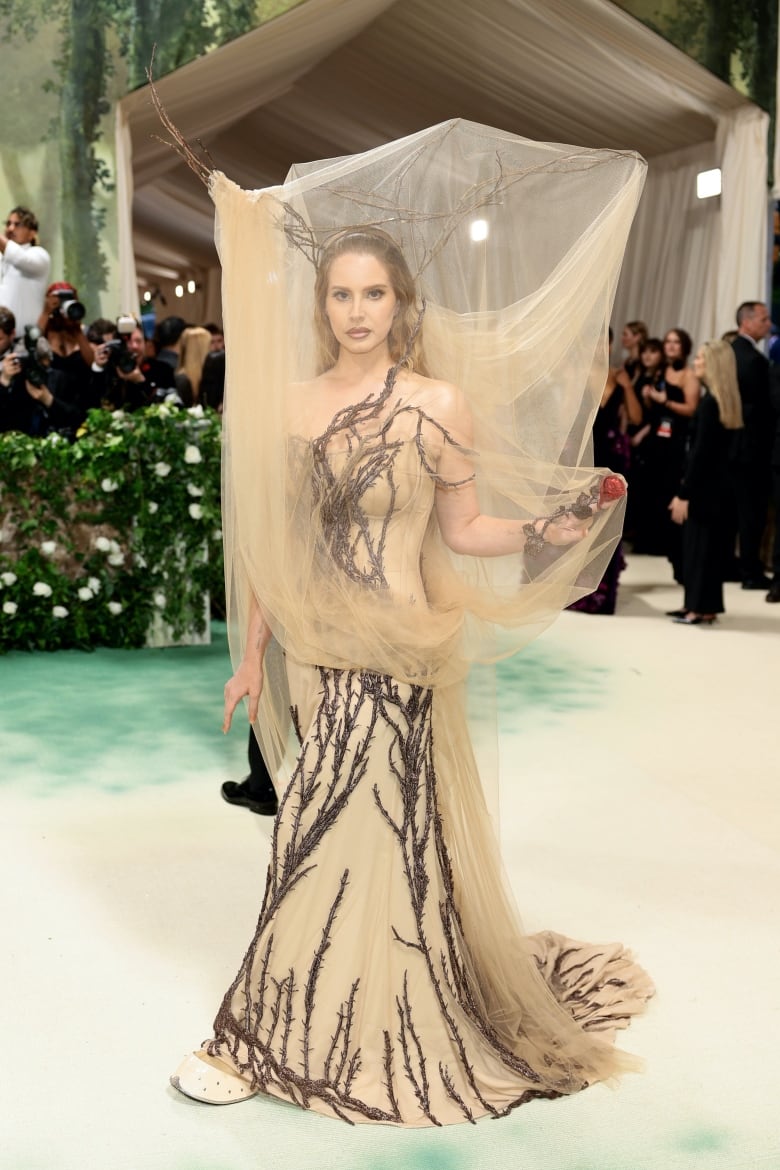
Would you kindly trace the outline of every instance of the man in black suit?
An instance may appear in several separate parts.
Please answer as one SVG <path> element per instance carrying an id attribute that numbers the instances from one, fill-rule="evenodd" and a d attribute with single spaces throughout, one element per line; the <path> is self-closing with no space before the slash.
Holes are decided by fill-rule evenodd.
<path id="1" fill-rule="evenodd" d="M 734 478 L 738 520 L 742 589 L 768 589 L 772 583 L 765 575 L 760 553 L 761 542 L 766 522 L 770 489 L 770 460 L 774 428 L 774 419 L 769 396 L 769 361 L 758 348 L 758 343 L 768 335 L 771 329 L 771 321 L 766 305 L 761 302 L 749 301 L 740 305 L 737 311 L 738 335 L 732 343 L 735 354 L 744 425 L 734 469 Z"/>

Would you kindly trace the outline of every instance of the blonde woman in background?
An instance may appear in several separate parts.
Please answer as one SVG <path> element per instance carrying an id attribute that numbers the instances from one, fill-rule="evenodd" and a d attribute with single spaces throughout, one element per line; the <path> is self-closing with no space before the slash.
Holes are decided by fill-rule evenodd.
<path id="1" fill-rule="evenodd" d="M 199 402 L 200 386 L 205 358 L 209 352 L 212 338 L 210 333 L 205 327 L 187 327 L 182 334 L 180 363 L 175 374 L 176 387 L 185 407 L 195 406 Z"/>
<path id="2" fill-rule="evenodd" d="M 692 625 L 715 623 L 717 614 L 724 612 L 723 589 L 727 534 L 723 524 L 729 484 L 729 459 L 736 433 L 743 425 L 734 353 L 728 342 L 718 340 L 704 343 L 697 352 L 693 368 L 702 385 L 702 396 L 691 421 L 691 441 L 681 487 L 669 506 L 673 522 L 683 525 L 683 582 L 685 593 L 683 609 L 670 614 L 676 622 Z"/>

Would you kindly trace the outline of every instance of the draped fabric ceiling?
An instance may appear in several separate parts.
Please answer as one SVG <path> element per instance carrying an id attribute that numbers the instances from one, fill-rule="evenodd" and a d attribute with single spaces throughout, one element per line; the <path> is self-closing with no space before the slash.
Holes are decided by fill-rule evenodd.
<path id="1" fill-rule="evenodd" d="M 188 141 L 203 143 L 215 166 L 245 188 L 278 184 L 292 163 L 359 152 L 455 116 L 493 125 L 529 138 L 638 151 L 650 161 L 649 180 L 630 243 L 616 302 L 614 321 L 643 317 L 655 333 L 678 323 L 701 341 L 730 327 L 737 302 L 765 296 L 767 210 L 765 113 L 607 0 L 377 0 L 307 0 L 292 11 L 160 80 L 157 87 L 168 113 Z M 199 274 L 209 293 L 204 315 L 219 316 L 217 259 L 213 243 L 213 210 L 205 188 L 171 149 L 156 139 L 161 129 L 146 87 L 123 98 L 117 115 L 123 303 L 136 304 L 135 273 L 155 284 L 164 273 Z M 704 202 L 696 199 L 696 171 L 722 166 L 724 195 Z"/>

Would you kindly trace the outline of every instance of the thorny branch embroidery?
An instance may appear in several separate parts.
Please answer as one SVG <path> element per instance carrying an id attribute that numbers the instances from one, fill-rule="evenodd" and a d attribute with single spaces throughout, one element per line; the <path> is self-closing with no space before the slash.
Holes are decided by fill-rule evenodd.
<path id="1" fill-rule="evenodd" d="M 474 988 L 436 793 L 433 735 L 433 690 L 365 670 L 355 671 L 311 667 L 319 677 L 319 703 L 307 728 L 298 709 L 291 710 L 300 753 L 288 787 L 280 798 L 265 894 L 256 934 L 216 1017 L 212 1054 L 228 1053 L 242 1073 L 260 1088 L 307 1107 L 316 1098 L 343 1120 L 418 1121 L 420 1112 L 434 1126 L 453 1101 L 466 1121 L 485 1114 L 499 1117 L 530 1097 L 556 1095 L 542 1088 L 542 1077 L 501 1041 L 485 1016 Z M 314 493 L 329 558 L 354 580 L 373 589 L 386 588 L 385 541 L 396 498 L 395 463 L 403 444 L 415 442 L 423 468 L 439 487 L 458 487 L 440 480 L 425 450 L 424 427 L 437 427 L 443 442 L 458 446 L 452 437 L 419 407 L 392 400 L 396 367 L 392 368 L 380 396 L 343 409 L 310 445 Z M 323 971 L 335 954 L 334 942 L 352 883 L 360 880 L 345 861 L 338 874 L 321 863 L 327 838 L 364 782 L 369 782 L 376 814 L 398 849 L 406 899 L 402 920 L 389 922 L 385 946 L 398 985 L 386 1004 L 387 1019 L 376 1021 L 377 1033 L 367 1032 L 360 1001 L 369 993 L 359 970 L 328 971 L 328 1007 L 322 994 Z M 277 956 L 277 939 L 285 940 L 285 905 L 311 896 L 312 912 L 322 916 L 316 943 L 292 963 Z M 483 1091 L 473 1065 L 476 1036 L 527 1087 L 514 1101 L 493 1103 Z M 372 525 L 363 502 L 366 494 L 381 478 L 391 497 L 385 515 Z M 437 1037 L 443 1029 L 449 1041 L 447 1057 L 427 1050 L 426 1037 L 432 1023 Z M 417 415 L 411 439 L 392 437 L 395 421 L 405 414 Z M 369 1042 L 372 1052 L 382 1052 L 381 1068 L 370 1068 L 363 1055 Z M 410 986 L 427 988 L 420 1008 Z M 370 753 L 374 766 L 375 783 L 368 779 Z M 333 884 L 331 897 L 321 890 L 325 881 Z M 333 461 L 334 446 L 346 458 Z"/>
<path id="2" fill-rule="evenodd" d="M 405 1079 L 423 1115 L 433 1124 L 440 1124 L 435 1100 L 453 1100 L 467 1121 L 485 1113 L 498 1117 L 528 1097 L 542 1095 L 539 1075 L 498 1043 L 488 1023 L 481 1018 L 461 956 L 463 944 L 450 865 L 437 806 L 433 756 L 431 689 L 398 683 L 386 675 L 319 669 L 321 697 L 311 728 L 305 733 L 299 766 L 282 798 L 282 811 L 274 833 L 271 873 L 256 935 L 218 1015 L 212 1053 L 229 1052 L 241 1070 L 261 1088 L 308 1106 L 313 1097 L 325 1102 L 339 1118 L 404 1121 L 399 1105 L 398 1076 Z M 274 954 L 279 915 L 285 898 L 307 883 L 318 881 L 319 848 L 366 774 L 367 753 L 381 726 L 388 745 L 387 768 L 395 786 L 371 786 L 377 813 L 391 832 L 400 850 L 414 929 L 409 938 L 391 922 L 389 946 L 401 945 L 409 956 L 394 1000 L 396 1019 L 370 1041 L 384 1053 L 380 1072 L 367 1068 L 374 1090 L 371 1100 L 356 1089 L 364 1070 L 363 1035 L 358 1036 L 356 1021 L 360 1008 L 361 976 L 345 970 L 345 993 L 330 1023 L 318 1003 L 318 986 L 352 877 L 346 865 L 324 916 L 318 943 L 307 961 L 275 971 Z M 521 1074 L 530 1088 L 509 1105 L 494 1106 L 480 1089 L 468 1051 L 466 1019 L 510 1068 Z M 410 989 L 411 964 L 422 964 L 455 1054 L 447 1060 L 437 1058 L 431 1069 L 425 1043 L 426 1018 L 418 1020 Z M 437 954 L 428 942 L 427 930 L 445 941 L 445 950 Z M 442 892 L 432 899 L 432 874 L 437 868 L 441 879 L 434 886 Z M 322 1037 L 328 1030 L 331 1035 L 323 1050 Z"/>
<path id="3" fill-rule="evenodd" d="M 395 475 L 395 462 L 408 440 L 391 436 L 392 428 L 403 415 L 416 415 L 413 438 L 421 465 L 432 481 L 440 488 L 455 489 L 474 480 L 474 474 L 457 481 L 448 481 L 439 476 L 426 451 L 423 428 L 427 426 L 440 434 L 443 442 L 471 457 L 474 453 L 461 446 L 437 420 L 418 406 L 399 400 L 387 410 L 394 389 L 398 365 L 389 370 L 381 395 L 343 408 L 336 414 L 328 428 L 311 442 L 313 503 L 318 512 L 326 547 L 323 551 L 328 566 L 333 564 L 352 580 L 371 589 L 387 588 L 384 559 L 388 530 L 395 509 L 398 487 Z M 387 493 L 386 507 L 378 531 L 362 504 L 366 493 L 380 482 L 385 482 Z M 334 462 L 333 453 L 343 454 L 346 459 Z"/>

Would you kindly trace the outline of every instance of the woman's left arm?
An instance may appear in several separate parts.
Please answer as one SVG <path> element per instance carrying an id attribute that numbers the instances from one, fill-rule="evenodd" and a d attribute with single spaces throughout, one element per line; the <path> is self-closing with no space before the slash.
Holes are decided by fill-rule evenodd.
<path id="1" fill-rule="evenodd" d="M 473 432 L 470 414 L 461 393 L 450 386 L 448 395 L 441 400 L 437 421 L 444 437 L 436 468 L 437 481 L 435 507 L 439 527 L 445 542 L 452 551 L 460 554 L 481 557 L 494 557 L 532 550 L 529 544 L 538 545 L 539 541 L 561 547 L 580 542 L 587 534 L 599 505 L 579 508 L 580 516 L 571 510 L 560 508 L 550 517 L 539 517 L 529 522 L 485 515 L 481 512 L 474 481 L 474 464 L 471 451 Z"/>

